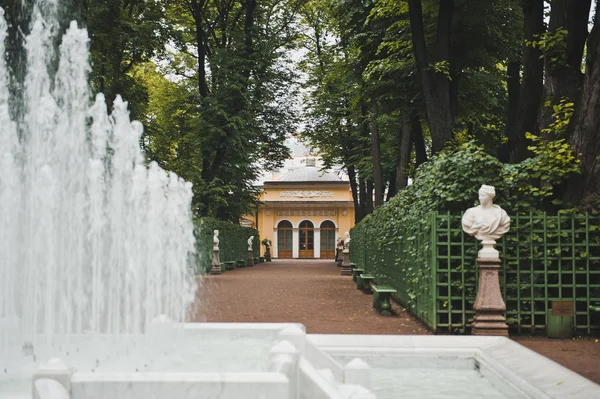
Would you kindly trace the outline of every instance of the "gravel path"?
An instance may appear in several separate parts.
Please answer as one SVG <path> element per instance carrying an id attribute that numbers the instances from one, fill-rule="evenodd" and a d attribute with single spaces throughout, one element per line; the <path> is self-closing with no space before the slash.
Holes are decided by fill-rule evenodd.
<path id="1" fill-rule="evenodd" d="M 202 305 L 202 312 L 195 316 L 194 321 L 223 322 L 298 322 L 305 325 L 308 333 L 335 334 L 375 334 L 418 335 L 431 334 L 423 324 L 398 305 L 393 303 L 393 317 L 380 316 L 372 307 L 372 297 L 357 290 L 351 277 L 340 275 L 340 268 L 336 267 L 333 261 L 309 260 L 275 260 L 269 263 L 263 263 L 250 268 L 239 269 L 215 276 L 205 276 L 202 280 L 198 295 Z M 521 344 L 600 384 L 600 342 L 589 338 L 573 340 L 551 340 L 541 337 L 511 337 Z"/>

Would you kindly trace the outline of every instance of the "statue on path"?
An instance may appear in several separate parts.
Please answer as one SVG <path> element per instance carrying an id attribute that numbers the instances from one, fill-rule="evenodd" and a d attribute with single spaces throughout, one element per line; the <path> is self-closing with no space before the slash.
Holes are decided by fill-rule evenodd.
<path id="1" fill-rule="evenodd" d="M 248 244 L 248 251 L 251 251 L 252 249 L 253 244 L 253 240 L 254 236 L 250 236 L 247 242 Z"/>
<path id="2" fill-rule="evenodd" d="M 219 249 L 219 242 L 218 235 L 219 237 L 219 232 L 218 230 L 214 230 L 213 243 L 213 249 Z"/>
<path id="3" fill-rule="evenodd" d="M 218 230 L 214 230 L 213 243 L 213 255 L 211 263 L 211 274 L 221 274 L 220 252 L 219 245 L 219 240 L 218 238 L 219 232 Z"/>
<path id="4" fill-rule="evenodd" d="M 351 240 L 349 233 L 350 232 L 345 232 L 344 249 L 349 249 L 350 240 Z"/>
<path id="5" fill-rule="evenodd" d="M 475 312 L 471 329 L 472 335 L 493 335 L 508 336 L 508 328 L 504 315 L 506 308 L 499 285 L 499 274 L 500 264 L 499 253 L 494 247 L 497 240 L 507 233 L 510 227 L 510 219 L 505 210 L 494 204 L 495 190 L 494 186 L 482 185 L 479 191 L 479 206 L 468 209 L 463 216 L 462 221 L 463 230 L 468 234 L 475 237 L 482 242 L 483 248 L 479 250 L 477 262 L 479 275 L 477 293 L 473 308 Z"/>

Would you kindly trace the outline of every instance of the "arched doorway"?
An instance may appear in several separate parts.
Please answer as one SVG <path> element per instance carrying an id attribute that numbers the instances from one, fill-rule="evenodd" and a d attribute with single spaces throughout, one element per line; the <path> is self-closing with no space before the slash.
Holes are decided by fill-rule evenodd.
<path id="1" fill-rule="evenodd" d="M 320 230 L 321 235 L 320 240 L 320 257 L 326 259 L 335 259 L 335 224 L 331 221 L 325 221 L 321 223 Z"/>
<path id="2" fill-rule="evenodd" d="M 300 223 L 299 230 L 299 258 L 314 258 L 314 226 L 312 222 L 308 221 L 304 221 Z"/>
<path id="3" fill-rule="evenodd" d="M 277 227 L 277 240 L 278 258 L 292 258 L 293 241 L 292 237 L 293 235 L 292 224 L 288 221 L 280 221 Z"/>

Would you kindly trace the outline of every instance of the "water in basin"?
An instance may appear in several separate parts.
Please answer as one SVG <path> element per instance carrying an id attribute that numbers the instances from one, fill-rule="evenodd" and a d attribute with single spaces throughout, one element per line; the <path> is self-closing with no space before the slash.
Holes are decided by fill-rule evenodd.
<path id="1" fill-rule="evenodd" d="M 367 356 L 362 359 L 370 366 L 371 391 L 380 399 L 413 398 L 417 399 L 434 398 L 476 398 L 502 399 L 527 398 L 522 392 L 512 386 L 506 381 L 490 373 L 481 373 L 480 363 L 471 357 L 460 358 L 426 357 L 421 358 L 415 357 L 385 356 Z M 341 364 L 346 364 L 356 356 L 332 355 Z"/>

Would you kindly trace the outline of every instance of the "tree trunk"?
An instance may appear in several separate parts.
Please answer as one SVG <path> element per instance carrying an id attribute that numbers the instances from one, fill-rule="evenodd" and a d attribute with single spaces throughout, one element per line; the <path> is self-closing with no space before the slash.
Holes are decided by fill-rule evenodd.
<path id="1" fill-rule="evenodd" d="M 347 168 L 348 174 L 352 195 L 354 207 L 355 219 L 355 224 L 360 222 L 364 216 L 361 209 L 359 202 L 359 197 L 356 173 L 354 165 L 348 165 Z"/>
<path id="2" fill-rule="evenodd" d="M 403 118 L 403 122 L 401 132 L 400 148 L 398 154 L 396 168 L 396 182 L 395 184 L 398 191 L 402 190 L 407 186 L 408 180 L 408 166 L 410 158 L 411 146 L 410 147 L 411 130 L 410 121 L 406 114 Z"/>
<path id="3" fill-rule="evenodd" d="M 206 39 L 204 29 L 202 22 L 202 11 L 204 4 L 204 0 L 199 1 L 195 0 L 191 0 L 191 4 L 193 12 L 193 16 L 195 23 L 195 35 L 198 58 L 198 64 L 197 68 L 198 74 L 198 86 L 199 94 L 204 98 L 208 96 L 209 90 L 206 80 L 207 75 L 205 67 L 206 55 Z"/>
<path id="4" fill-rule="evenodd" d="M 246 12 L 244 24 L 245 45 L 246 49 L 246 54 L 249 60 L 252 59 L 254 52 L 253 44 L 254 32 L 254 14 L 257 5 L 256 0 L 246 0 Z M 242 74 L 245 78 L 249 77 L 251 73 L 251 69 L 249 68 L 244 70 Z"/>
<path id="5" fill-rule="evenodd" d="M 365 199 L 366 207 L 366 215 L 370 214 L 373 212 L 374 208 L 373 198 L 374 190 L 374 182 L 371 180 L 366 180 L 366 195 Z"/>
<path id="6" fill-rule="evenodd" d="M 371 142 L 373 165 L 373 171 L 374 179 L 373 177 L 375 195 L 374 204 L 375 208 L 381 205 L 383 201 L 383 186 L 381 164 L 379 130 L 377 122 L 377 116 L 378 114 L 377 105 L 374 101 L 369 108 L 371 108 L 369 118 Z"/>
<path id="7" fill-rule="evenodd" d="M 415 152 L 415 169 L 423 163 L 427 161 L 427 155 L 421 123 L 419 116 L 417 111 L 412 111 L 410 114 L 411 140 L 414 144 Z"/>
<path id="8" fill-rule="evenodd" d="M 434 154 L 442 150 L 452 137 L 452 127 L 453 123 L 449 79 L 445 74 L 431 71 L 427 51 L 423 22 L 421 0 L 408 0 L 410 21 L 413 47 L 418 73 L 421 81 L 421 88 L 425 103 L 432 141 L 432 150 Z M 437 62 L 445 62 L 449 68 L 450 42 L 450 37 L 453 8 L 453 0 L 440 0 L 438 24 Z"/>
<path id="9" fill-rule="evenodd" d="M 367 188 L 365 180 L 360 177 L 360 173 L 358 174 L 359 196 L 359 204 L 360 210 L 361 220 L 368 214 L 367 209 Z"/>
<path id="10" fill-rule="evenodd" d="M 538 48 L 530 45 L 525 45 L 523 51 L 523 79 L 521 85 L 517 115 L 517 127 L 509 132 L 510 160 L 513 163 L 521 162 L 531 154 L 527 148 L 528 142 L 524 134 L 528 132 L 538 135 L 538 112 L 542 98 L 543 84 L 543 59 L 539 58 L 542 54 Z M 526 41 L 538 41 L 538 36 L 544 33 L 543 13 L 544 9 L 544 0 L 523 0 L 522 6 L 524 15 L 524 34 Z"/>
<path id="11" fill-rule="evenodd" d="M 507 117 L 505 131 L 505 135 L 510 138 L 517 126 L 517 115 L 519 103 L 520 89 L 521 84 L 520 77 L 520 72 L 521 64 L 519 60 L 508 61 L 506 78 L 508 102 L 507 109 Z M 510 162 L 510 146 L 512 143 L 510 139 L 508 142 L 500 146 L 498 157 L 501 162 L 506 163 Z"/>
<path id="12" fill-rule="evenodd" d="M 594 207 L 600 198 L 600 166 L 599 162 L 600 152 L 600 28 L 600 9 L 596 6 L 594 27 L 590 33 L 587 44 L 586 71 L 580 100 L 571 121 L 569 143 L 580 161 L 581 175 L 574 176 L 569 180 L 567 188 L 567 198 L 584 207 Z"/>
<path id="13" fill-rule="evenodd" d="M 554 33 L 561 29 L 567 30 L 566 45 L 566 53 L 557 56 L 565 55 L 565 59 L 552 60 L 557 54 L 551 54 L 545 58 L 544 101 L 550 101 L 550 107 L 542 106 L 540 110 L 539 130 L 547 128 L 552 121 L 552 106 L 559 103 L 562 98 L 567 98 L 571 101 L 575 101 L 579 98 L 584 75 L 581 71 L 581 67 L 584 50 L 588 34 L 587 25 L 591 4 L 591 0 L 552 0 L 551 7 L 549 32 Z"/>

